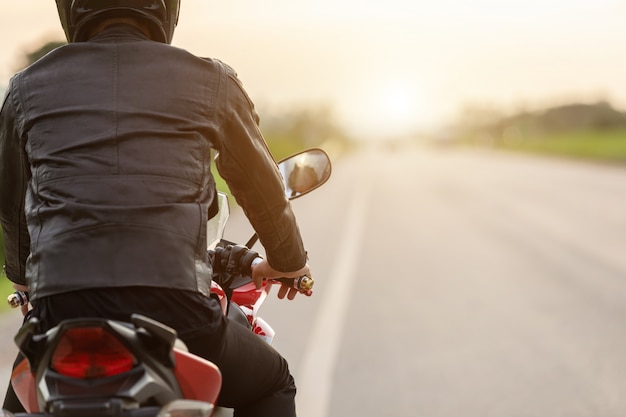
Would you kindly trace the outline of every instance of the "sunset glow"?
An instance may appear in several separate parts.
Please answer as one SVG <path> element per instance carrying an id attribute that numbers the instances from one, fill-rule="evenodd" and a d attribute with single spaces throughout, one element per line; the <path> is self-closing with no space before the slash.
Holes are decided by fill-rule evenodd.
<path id="1" fill-rule="evenodd" d="M 614 0 L 527 0 L 477 0 L 469 3 L 458 0 L 444 0 L 426 3 L 412 0 L 332 1 L 249 0 L 212 2 L 204 0 L 185 0 L 174 44 L 199 55 L 219 58 L 234 67 L 254 101 L 276 107 L 307 104 L 331 104 L 346 128 L 355 132 L 407 132 L 451 120 L 468 103 L 489 103 L 501 109 L 538 106 L 565 100 L 592 101 L 605 98 L 626 109 L 626 90 L 622 87 L 626 66 L 626 33 L 623 29 L 626 7 Z M 25 51 L 32 50 L 47 40 L 62 37 L 53 1 L 23 0 L 5 5 L 0 29 L 0 86 L 5 86 Z"/>

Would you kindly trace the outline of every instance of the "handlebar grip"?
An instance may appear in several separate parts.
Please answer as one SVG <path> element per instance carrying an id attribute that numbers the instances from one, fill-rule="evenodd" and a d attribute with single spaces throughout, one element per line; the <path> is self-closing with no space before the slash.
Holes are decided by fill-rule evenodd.
<path id="1" fill-rule="evenodd" d="M 7 302 L 11 308 L 16 308 L 29 303 L 29 294 L 28 292 L 20 291 L 15 291 L 14 293 L 10 294 L 7 298 Z"/>
<path id="2" fill-rule="evenodd" d="M 314 279 L 311 277 L 305 275 L 298 278 L 279 278 L 274 280 L 287 285 L 292 286 L 299 291 L 303 292 L 307 292 L 312 291 L 314 284 Z"/>

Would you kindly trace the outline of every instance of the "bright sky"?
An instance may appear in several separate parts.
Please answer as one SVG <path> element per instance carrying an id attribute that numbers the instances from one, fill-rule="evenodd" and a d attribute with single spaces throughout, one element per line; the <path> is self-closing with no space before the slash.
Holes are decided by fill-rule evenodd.
<path id="1" fill-rule="evenodd" d="M 312 103 L 331 105 L 342 123 L 353 132 L 365 136 L 395 134 L 448 121 L 468 104 L 490 105 L 503 110 L 538 107 L 575 100 L 588 101 L 606 99 L 626 110 L 626 2 L 619 0 L 370 0 L 183 0 L 183 10 L 173 43 L 199 55 L 219 58 L 234 67 L 263 115 L 263 109 L 286 108 Z M 0 26 L 0 85 L 5 85 L 24 51 L 36 49 L 47 39 L 62 37 L 53 0 L 21 0 L 4 4 Z"/>

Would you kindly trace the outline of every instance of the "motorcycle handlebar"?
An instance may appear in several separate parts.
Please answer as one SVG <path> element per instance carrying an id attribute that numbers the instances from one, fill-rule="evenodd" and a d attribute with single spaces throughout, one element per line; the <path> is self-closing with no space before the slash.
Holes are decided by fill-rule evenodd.
<path id="1" fill-rule="evenodd" d="M 258 253 L 242 245 L 238 245 L 227 241 L 222 241 L 213 251 L 209 251 L 209 256 L 215 272 L 231 274 L 235 275 L 239 274 L 251 276 L 252 272 L 252 267 L 263 260 Z M 302 276 L 297 278 L 278 278 L 269 280 L 276 282 L 292 287 L 303 293 L 310 295 L 315 281 L 310 276 Z"/>
<path id="2" fill-rule="evenodd" d="M 305 275 L 298 278 L 281 278 L 273 279 L 273 281 L 277 281 L 281 283 L 281 284 L 285 284 L 294 288 L 301 292 L 306 293 L 310 293 L 313 288 L 314 282 L 313 278 Z"/>
<path id="3" fill-rule="evenodd" d="M 259 257 L 258 253 L 242 245 L 238 245 L 227 241 L 223 241 L 213 251 L 209 251 L 209 258 L 215 272 L 233 274 L 251 275 L 251 266 L 254 260 Z"/>

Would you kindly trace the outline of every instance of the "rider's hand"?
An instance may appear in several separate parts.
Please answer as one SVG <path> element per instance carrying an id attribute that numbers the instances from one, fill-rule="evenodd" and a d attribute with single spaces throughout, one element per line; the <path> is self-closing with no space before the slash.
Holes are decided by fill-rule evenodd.
<path id="1" fill-rule="evenodd" d="M 252 266 L 252 278 L 257 288 L 261 288 L 264 279 L 285 278 L 298 278 L 304 276 L 311 276 L 310 268 L 308 264 L 299 270 L 291 272 L 284 272 L 278 271 L 270 266 L 267 260 L 263 259 L 262 261 Z M 282 283 L 278 293 L 278 298 L 283 299 L 286 295 L 289 300 L 293 300 L 299 291 L 297 289 Z"/>

